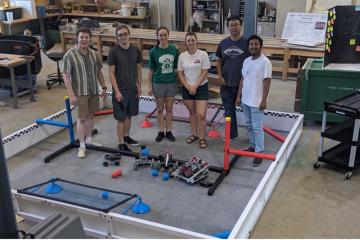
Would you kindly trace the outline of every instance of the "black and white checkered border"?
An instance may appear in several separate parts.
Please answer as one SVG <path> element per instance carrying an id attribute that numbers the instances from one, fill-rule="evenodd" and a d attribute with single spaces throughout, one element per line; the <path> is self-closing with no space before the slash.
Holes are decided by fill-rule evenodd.
<path id="1" fill-rule="evenodd" d="M 3 143 L 4 145 L 13 141 L 20 137 L 29 133 L 39 128 L 41 124 L 36 124 L 36 123 L 18 132 L 13 134 L 10 136 L 3 139 Z M 56 120 L 66 115 L 66 110 L 63 110 L 63 111 L 55 115 L 48 118 L 47 120 Z"/>
<path id="2" fill-rule="evenodd" d="M 270 116 L 282 118 L 286 118 L 295 119 L 299 118 L 299 114 L 293 113 L 273 112 L 275 111 L 264 111 L 264 115 L 266 116 Z M 238 112 L 242 112 L 242 109 L 239 107 L 237 107 L 236 110 Z"/>

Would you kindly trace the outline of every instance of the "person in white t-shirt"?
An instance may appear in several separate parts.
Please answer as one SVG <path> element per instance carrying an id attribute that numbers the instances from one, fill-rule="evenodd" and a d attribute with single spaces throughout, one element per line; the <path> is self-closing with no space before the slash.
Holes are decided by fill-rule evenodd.
<path id="1" fill-rule="evenodd" d="M 246 150 L 260 153 L 264 152 L 264 134 L 263 127 L 264 111 L 267 106 L 267 100 L 269 92 L 272 74 L 272 66 L 270 60 L 264 55 L 261 52 L 263 44 L 263 40 L 257 35 L 254 35 L 248 38 L 248 45 L 251 56 L 245 59 L 242 70 L 242 79 L 240 83 L 237 100 L 237 105 L 241 104 L 245 117 L 248 130 L 250 143 L 252 145 Z M 253 166 L 257 166 L 261 164 L 262 160 L 261 158 L 253 158 Z"/>
<path id="2" fill-rule="evenodd" d="M 185 40 L 185 44 L 188 50 L 180 54 L 178 62 L 178 76 L 183 86 L 182 89 L 182 96 L 185 104 L 190 114 L 191 134 L 186 141 L 189 144 L 199 140 L 199 144 L 200 148 L 207 148 L 207 142 L 205 138 L 206 124 L 206 115 L 209 95 L 208 90 L 208 81 L 207 76 L 210 65 L 208 54 L 204 51 L 197 49 L 197 38 L 196 33 L 190 32 L 186 34 Z"/>

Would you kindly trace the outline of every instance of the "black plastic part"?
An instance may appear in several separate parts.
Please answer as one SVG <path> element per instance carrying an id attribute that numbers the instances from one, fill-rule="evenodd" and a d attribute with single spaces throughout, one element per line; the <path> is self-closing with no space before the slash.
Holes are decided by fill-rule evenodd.
<path id="1" fill-rule="evenodd" d="M 323 152 L 323 156 L 318 159 L 320 162 L 324 162 L 331 165 L 344 169 L 349 170 L 356 168 L 360 166 L 360 151 L 357 151 L 355 158 L 354 167 L 349 167 L 350 150 L 351 146 L 351 145 L 343 143 L 341 143 Z"/>
<path id="2" fill-rule="evenodd" d="M 353 131 L 354 131 L 355 119 L 349 119 L 344 122 L 339 123 L 326 129 L 321 135 L 323 137 L 329 138 L 340 142 L 348 143 L 352 143 Z M 357 142 L 360 143 L 360 141 Z"/>

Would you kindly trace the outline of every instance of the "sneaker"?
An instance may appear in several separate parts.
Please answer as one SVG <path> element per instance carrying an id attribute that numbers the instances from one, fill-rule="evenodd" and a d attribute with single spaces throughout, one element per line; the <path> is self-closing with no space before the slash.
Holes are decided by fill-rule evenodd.
<path id="1" fill-rule="evenodd" d="M 156 142 L 161 142 L 165 136 L 164 133 L 165 132 L 158 132 L 158 134 L 156 138 L 155 139 Z"/>
<path id="2" fill-rule="evenodd" d="M 246 151 L 251 152 L 255 152 L 255 149 L 251 146 L 243 150 Z"/>
<path id="3" fill-rule="evenodd" d="M 79 148 L 78 153 L 78 158 L 85 158 L 86 153 L 86 149 L 84 148 Z"/>
<path id="4" fill-rule="evenodd" d="M 119 149 L 119 150 L 123 151 L 127 151 L 132 152 L 132 150 L 128 148 L 127 144 L 125 143 L 121 144 L 118 145 Z"/>
<path id="5" fill-rule="evenodd" d="M 176 140 L 171 131 L 167 131 L 169 132 L 166 132 L 166 136 L 170 141 L 175 142 Z"/>
<path id="6" fill-rule="evenodd" d="M 134 146 L 138 146 L 139 144 L 139 143 L 128 136 L 125 136 L 124 138 L 124 142 L 130 145 Z"/>
<path id="7" fill-rule="evenodd" d="M 252 165 L 255 167 L 259 166 L 262 162 L 263 159 L 261 158 L 254 158 L 253 161 Z"/>
<path id="8" fill-rule="evenodd" d="M 233 138 L 230 138 L 230 142 L 231 142 L 237 139 L 239 137 L 237 136 Z M 223 142 L 225 142 L 225 138 L 223 138 Z"/>
<path id="9" fill-rule="evenodd" d="M 101 144 L 95 141 L 91 141 L 93 142 L 86 142 L 86 144 L 92 145 L 100 147 L 103 146 Z"/>

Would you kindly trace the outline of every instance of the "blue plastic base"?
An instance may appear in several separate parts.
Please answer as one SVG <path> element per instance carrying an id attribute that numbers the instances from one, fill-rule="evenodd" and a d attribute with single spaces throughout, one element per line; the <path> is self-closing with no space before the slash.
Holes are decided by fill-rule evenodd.
<path id="1" fill-rule="evenodd" d="M 49 183 L 45 190 L 46 193 L 51 194 L 56 194 L 62 191 L 63 190 L 61 185 L 57 184 L 53 182 L 51 183 Z"/>

